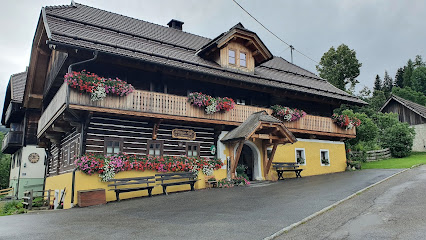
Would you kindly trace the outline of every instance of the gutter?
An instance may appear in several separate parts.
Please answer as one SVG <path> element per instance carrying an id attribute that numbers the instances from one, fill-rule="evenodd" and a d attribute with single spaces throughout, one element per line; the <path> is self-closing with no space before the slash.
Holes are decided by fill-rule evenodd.
<path id="1" fill-rule="evenodd" d="M 95 51 L 93 52 L 94 56 L 93 58 L 89 59 L 74 63 L 69 65 L 68 69 L 68 73 L 71 73 L 74 66 L 80 65 L 86 63 L 91 62 L 96 60 L 98 56 L 98 51 Z M 73 171 L 72 176 L 71 199 L 71 208 L 74 207 L 74 201 L 75 183 L 75 172 L 79 169 L 75 168 Z M 78 155 L 82 156 L 82 150 L 83 140 L 84 139 L 80 138 L 80 154 Z M 69 95 L 67 90 L 67 107 L 69 103 Z M 84 129 L 82 125 L 81 135 L 83 135 L 83 133 Z M 47 43 L 49 44 L 49 40 Z"/>

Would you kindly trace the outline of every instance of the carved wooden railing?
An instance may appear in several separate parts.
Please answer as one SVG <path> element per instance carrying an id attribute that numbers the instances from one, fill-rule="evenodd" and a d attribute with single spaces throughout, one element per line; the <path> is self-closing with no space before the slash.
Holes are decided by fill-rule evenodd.
<path id="1" fill-rule="evenodd" d="M 8 151 L 6 152 L 4 150 L 12 146 L 18 147 L 22 146 L 23 140 L 23 132 L 21 131 L 9 131 L 4 137 L 2 143 L 2 147 L 1 151 L 6 153 L 13 153 Z"/>
<path id="2" fill-rule="evenodd" d="M 234 109 L 228 112 L 210 114 L 206 114 L 204 109 L 192 106 L 187 100 L 187 97 L 147 91 L 137 90 L 125 97 L 111 96 L 107 96 L 104 100 L 98 101 L 91 101 L 90 94 L 86 93 L 82 94 L 74 89 L 69 89 L 69 104 L 74 105 L 101 108 L 157 114 L 204 119 L 223 121 L 224 124 L 235 123 L 243 123 L 252 113 L 264 110 L 271 114 L 273 110 L 266 108 L 243 105 L 236 105 Z M 283 123 L 291 130 L 306 133 L 310 133 L 314 134 L 319 132 L 326 133 L 333 133 L 347 135 L 355 135 L 355 129 L 347 130 L 342 129 L 332 122 L 332 118 L 308 115 L 294 122 L 287 122 Z M 61 104 L 65 102 L 64 96 L 66 92 L 64 89 L 64 84 L 41 117 L 39 124 L 39 134 L 42 126 L 45 126 L 51 117 L 55 115 L 54 110 L 61 108 Z M 48 113 L 47 111 L 54 111 Z"/>
<path id="3" fill-rule="evenodd" d="M 67 84 L 63 84 L 59 89 L 58 91 L 48 106 L 44 111 L 39 120 L 38 125 L 37 136 L 38 134 L 38 138 L 42 132 L 43 133 L 50 124 L 48 123 L 52 123 L 56 118 L 60 116 L 60 115 L 65 109 L 68 89 L 68 85 Z"/>

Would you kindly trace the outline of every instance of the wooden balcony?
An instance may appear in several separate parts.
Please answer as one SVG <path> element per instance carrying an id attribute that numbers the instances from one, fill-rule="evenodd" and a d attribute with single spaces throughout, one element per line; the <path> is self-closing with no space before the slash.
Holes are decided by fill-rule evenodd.
<path id="1" fill-rule="evenodd" d="M 201 122 L 217 124 L 233 125 L 237 126 L 246 120 L 252 113 L 265 110 L 271 115 L 272 109 L 250 106 L 236 105 L 233 110 L 224 113 L 206 114 L 204 109 L 192 106 L 187 100 L 187 97 L 147 91 L 137 90 L 125 97 L 108 96 L 107 98 L 101 101 L 91 101 L 90 94 L 82 94 L 74 89 L 70 89 L 64 84 L 53 99 L 40 118 L 38 129 L 38 135 L 42 134 L 57 117 L 63 112 L 66 107 L 68 98 L 68 107 L 72 109 L 136 116 L 156 118 L 180 120 L 194 122 Z M 355 129 L 349 130 L 342 129 L 332 122 L 332 118 L 308 115 L 303 118 L 294 122 L 285 122 L 285 124 L 292 132 L 354 138 L 355 136 Z"/>
<path id="2" fill-rule="evenodd" d="M 21 121 L 23 117 L 24 113 L 24 111 L 22 111 L 20 107 L 20 103 L 14 102 L 10 102 L 7 109 L 5 113 L 5 124 L 8 128 L 11 122 Z"/>
<path id="3" fill-rule="evenodd" d="M 23 146 L 23 132 L 21 131 L 10 131 L 3 137 L 2 147 L 1 151 L 4 153 L 11 154 L 15 153 L 17 150 Z"/>

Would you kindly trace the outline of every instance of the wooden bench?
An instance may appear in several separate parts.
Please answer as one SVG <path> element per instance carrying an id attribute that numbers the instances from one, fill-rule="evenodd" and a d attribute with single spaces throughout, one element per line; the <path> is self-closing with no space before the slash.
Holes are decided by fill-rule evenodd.
<path id="1" fill-rule="evenodd" d="M 197 180 L 197 174 L 192 172 L 178 172 L 174 173 L 166 173 L 156 174 L 155 177 L 156 175 L 158 181 L 162 181 L 160 185 L 163 187 L 163 194 L 168 195 L 167 191 L 166 190 L 168 186 L 182 185 L 189 184 L 191 187 L 191 191 L 194 191 L 194 185 Z"/>
<path id="2" fill-rule="evenodd" d="M 299 166 L 297 163 L 293 162 L 282 162 L 278 163 L 272 163 L 273 167 L 276 169 L 278 176 L 278 180 L 282 179 L 283 180 L 284 180 L 283 173 L 286 172 L 295 172 L 296 176 L 296 178 L 301 178 L 301 171 L 302 173 L 303 169 L 298 168 Z"/>
<path id="3" fill-rule="evenodd" d="M 120 193 L 137 191 L 143 190 L 147 190 L 150 198 L 152 195 L 152 189 L 155 187 L 148 184 L 155 183 L 155 177 L 153 176 L 149 176 L 147 177 L 123 178 L 121 179 L 113 179 L 109 182 L 115 182 L 112 184 L 107 185 L 110 187 L 114 187 L 114 189 L 110 189 L 110 191 L 115 191 L 116 195 L 116 201 L 120 201 L 119 195 Z M 134 186 L 135 185 L 143 185 L 141 184 L 146 184 L 146 186 Z M 133 185 L 133 187 L 125 187 L 127 186 L 131 186 Z"/>

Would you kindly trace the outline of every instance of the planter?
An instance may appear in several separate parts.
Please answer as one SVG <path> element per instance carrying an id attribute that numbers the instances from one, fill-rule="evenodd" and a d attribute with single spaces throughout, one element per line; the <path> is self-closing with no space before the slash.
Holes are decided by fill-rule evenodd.
<path id="1" fill-rule="evenodd" d="M 84 207 L 97 205 L 106 204 L 106 200 L 105 189 L 92 189 L 88 190 L 84 190 L 78 191 L 78 204 L 80 207 Z"/>

